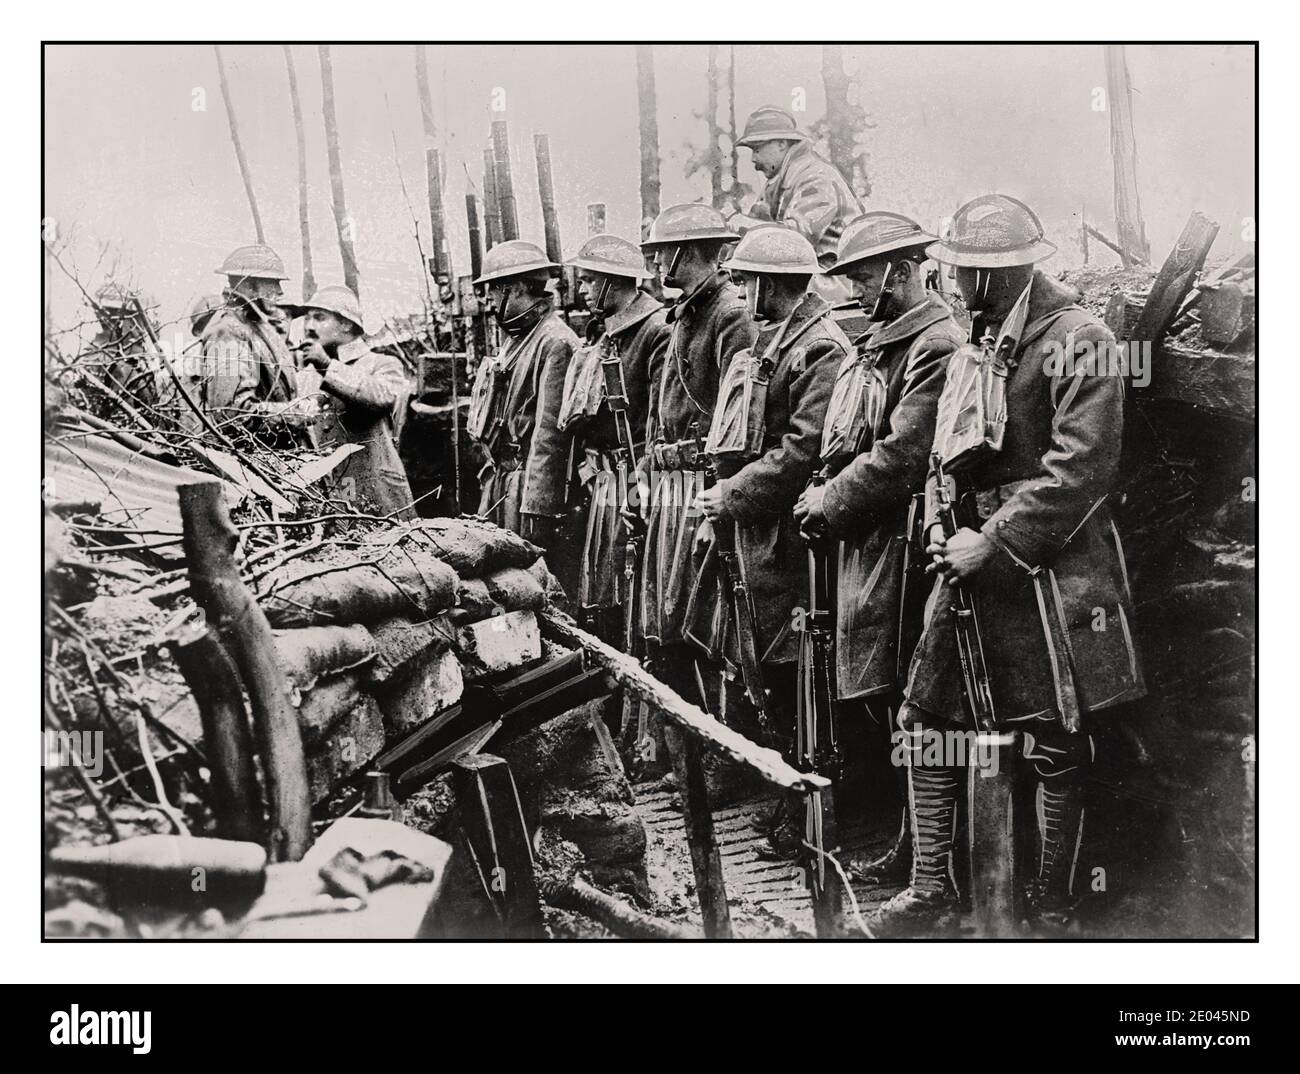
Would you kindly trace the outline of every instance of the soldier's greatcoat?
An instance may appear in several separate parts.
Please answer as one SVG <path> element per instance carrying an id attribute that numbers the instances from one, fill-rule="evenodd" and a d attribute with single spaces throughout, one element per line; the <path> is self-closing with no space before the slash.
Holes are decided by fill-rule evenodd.
<path id="1" fill-rule="evenodd" d="M 622 603 L 626 547 L 621 512 L 623 507 L 616 477 L 616 454 L 620 446 L 615 419 L 607 403 L 602 402 L 593 417 L 580 419 L 575 430 L 582 453 L 578 469 L 587 493 L 585 538 L 578 580 L 578 603 L 585 608 L 610 608 Z M 615 353 L 621 363 L 634 458 L 638 463 L 644 458 L 651 386 L 662 373 L 663 360 L 669 337 L 666 309 L 649 294 L 639 291 L 627 307 L 592 325 L 593 340 L 571 360 L 594 363 L 590 378 L 604 398 L 603 370 L 598 369 L 601 355 Z M 635 483 L 635 468 L 628 468 L 627 479 Z"/>
<path id="2" fill-rule="evenodd" d="M 241 298 L 236 297 L 212 317 L 201 336 L 201 359 L 189 364 L 191 396 L 217 421 L 236 413 L 271 416 L 286 408 L 295 395 L 294 365 L 285 341 L 260 311 Z"/>
<path id="3" fill-rule="evenodd" d="M 849 361 L 870 363 L 883 378 L 885 399 L 871 445 L 826 481 L 823 505 L 829 535 L 837 539 L 837 685 L 841 699 L 861 697 L 902 688 L 920 628 L 925 593 L 919 590 L 925 575 L 904 571 L 911 498 L 924 489 L 935 426 L 936 409 L 950 355 L 965 338 L 942 299 L 930 294 L 922 303 L 888 323 L 875 326 L 855 342 L 856 352 Z"/>
<path id="4" fill-rule="evenodd" d="M 1120 539 L 1107 502 L 1116 493 L 1123 421 L 1124 385 L 1120 371 L 1107 363 L 1063 362 L 1066 353 L 1081 359 L 1114 342 L 1113 336 L 1093 315 L 1076 305 L 1077 293 L 1037 271 L 1032 280 L 1026 326 L 1010 365 L 1007 382 L 1007 422 L 1002 451 L 975 464 L 963 482 L 972 489 L 979 530 L 997 546 L 998 553 L 969 583 L 980 620 L 996 715 L 1000 725 L 1037 718 L 1066 723 L 1072 713 L 1104 709 L 1141 696 L 1146 691 L 1134 637 L 1134 612 Z M 926 625 L 912 662 L 906 696 L 913 716 L 931 715 L 966 723 L 951 601 L 942 584 L 936 584 L 926 609 Z M 932 508 L 927 514 L 927 526 L 938 520 Z"/>
<path id="5" fill-rule="evenodd" d="M 568 363 L 578 339 L 559 316 L 547 306 L 539 310 L 532 325 L 508 339 L 502 351 L 491 357 L 479 375 L 498 376 L 500 389 L 494 393 L 484 440 L 479 445 L 484 457 L 479 513 L 505 528 L 524 534 L 526 515 L 560 518 L 565 510 L 571 434 L 561 432 L 556 425 Z"/>
<path id="6" fill-rule="evenodd" d="M 646 638 L 661 644 L 680 644 L 685 641 L 682 631 L 686 605 L 699 562 L 694 553 L 694 537 L 702 517 L 691 507 L 696 491 L 704 486 L 703 461 L 694 457 L 694 437 L 702 444 L 711 424 L 720 378 L 734 353 L 752 344 L 755 332 L 744 303 L 726 272 L 719 270 L 671 307 L 666 317 L 671 331 L 661 375 L 652 392 L 646 472 L 650 481 L 650 504 L 642 573 L 641 623 Z"/>
<path id="7" fill-rule="evenodd" d="M 759 658 L 769 665 L 796 661 L 799 637 L 794 628 L 794 609 L 808 604 L 808 551 L 793 515 L 793 507 L 817 467 L 823 426 L 837 371 L 851 346 L 821 298 L 809 293 L 784 322 L 763 325 L 752 351 L 760 356 L 775 344 L 765 412 L 761 456 L 736 469 L 719 460 L 723 518 L 714 525 L 736 524 L 737 549 L 754 606 Z M 701 573 L 700 585 L 718 585 L 721 574 L 710 570 Z M 726 629 L 723 636 L 734 638 L 736 632 Z"/>

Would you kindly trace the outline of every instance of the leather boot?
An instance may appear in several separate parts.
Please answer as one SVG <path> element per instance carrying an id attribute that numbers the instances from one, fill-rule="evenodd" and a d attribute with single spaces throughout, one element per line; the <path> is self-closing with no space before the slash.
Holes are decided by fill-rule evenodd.
<path id="1" fill-rule="evenodd" d="M 1072 772 L 1038 781 L 1035 798 L 1039 840 L 1037 868 L 1030 881 L 1025 897 L 1030 917 L 1052 927 L 1060 928 L 1068 925 L 1076 902 L 1073 892 L 1074 872 L 1083 829 L 1084 815 L 1082 785 L 1077 772 Z"/>
<path id="2" fill-rule="evenodd" d="M 909 796 L 913 849 L 910 885 L 881 906 L 867 921 L 875 936 L 915 935 L 956 925 L 958 904 L 955 886 L 953 858 L 961 768 L 957 766 L 914 766 L 909 768 Z"/>

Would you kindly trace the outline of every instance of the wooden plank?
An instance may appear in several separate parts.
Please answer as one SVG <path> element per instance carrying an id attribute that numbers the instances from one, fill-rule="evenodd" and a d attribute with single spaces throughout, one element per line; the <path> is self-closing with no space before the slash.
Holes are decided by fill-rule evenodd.
<path id="1" fill-rule="evenodd" d="M 591 660 L 607 670 L 618 684 L 650 703 L 677 729 L 709 750 L 751 768 L 767 782 L 779 789 L 801 793 L 830 789 L 830 781 L 818 775 L 799 772 L 787 763 L 776 750 L 759 746 L 683 699 L 669 687 L 645 671 L 638 660 L 618 651 L 582 629 L 566 616 L 552 609 L 538 614 L 544 636 L 565 648 L 582 648 Z"/>
<path id="2" fill-rule="evenodd" d="M 1228 354 L 1190 349 L 1167 343 L 1162 349 L 1154 368 L 1150 387 L 1133 391 L 1132 397 L 1139 402 L 1150 400 L 1173 400 L 1206 409 L 1218 415 L 1252 423 L 1256 417 L 1256 390 L 1257 362 L 1254 354 Z"/>
<path id="3" fill-rule="evenodd" d="M 709 938 L 731 938 L 731 926 L 720 852 L 714 835 L 709 793 L 703 765 L 704 749 L 698 740 L 683 734 L 669 722 L 663 729 L 676 774 L 686 820 L 686 832 L 690 850 L 705 934 Z"/>

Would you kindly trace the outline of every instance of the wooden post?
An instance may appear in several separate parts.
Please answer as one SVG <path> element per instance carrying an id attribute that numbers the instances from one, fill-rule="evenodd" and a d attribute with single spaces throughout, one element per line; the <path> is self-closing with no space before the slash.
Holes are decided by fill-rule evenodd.
<path id="1" fill-rule="evenodd" d="M 545 250 L 548 260 L 563 266 L 563 253 L 555 201 L 554 184 L 548 137 L 545 133 L 535 133 L 534 138 L 535 155 L 537 166 L 538 182 L 544 229 Z M 557 286 L 560 310 L 567 322 L 569 301 L 569 270 L 560 267 Z"/>
<path id="2" fill-rule="evenodd" d="M 299 217 L 302 254 L 302 301 L 310 300 L 315 291 L 310 236 L 305 136 L 301 104 L 296 75 L 296 69 L 290 45 L 284 44 L 283 48 L 287 70 L 297 149 Z"/>
<path id="3" fill-rule="evenodd" d="M 485 893 L 497 912 L 506 939 L 530 939 L 544 936 L 544 929 L 530 840 L 514 780 L 508 763 L 500 757 L 483 754 L 460 759 L 452 765 L 453 780 L 461 813 L 461 828 Z"/>
<path id="4" fill-rule="evenodd" d="M 535 133 L 534 142 L 547 259 L 560 264 L 563 258 L 555 200 L 553 176 L 548 137 L 545 133 Z"/>
<path id="5" fill-rule="evenodd" d="M 502 241 L 511 241 L 519 238 L 518 220 L 509 149 L 507 121 L 502 119 L 492 121 L 492 148 L 497 206 L 500 222 Z"/>
<path id="6" fill-rule="evenodd" d="M 471 267 L 471 280 L 476 279 L 482 273 L 482 257 L 481 236 L 477 203 L 473 193 L 467 193 L 465 197 L 467 224 L 469 239 Z"/>
<path id="7" fill-rule="evenodd" d="M 722 868 L 720 848 L 714 830 L 710 799 L 703 763 L 704 750 L 698 740 L 682 735 L 671 722 L 665 722 L 664 732 L 676 776 L 677 787 L 682 803 L 705 936 L 710 939 L 731 938 L 731 925 Z"/>
<path id="8" fill-rule="evenodd" d="M 228 118 L 230 133 L 243 183 L 252 213 L 257 243 L 265 244 L 265 236 L 259 209 L 252 182 L 249 166 L 242 147 L 236 115 L 220 45 L 214 45 L 219 77 L 219 82 Z"/>
<path id="9" fill-rule="evenodd" d="M 974 756 L 968 756 L 967 773 L 968 805 L 966 822 L 967 826 L 971 901 L 977 935 L 984 937 L 1007 937 L 1015 932 L 1020 916 L 1018 907 L 1020 880 L 1016 860 L 1016 849 L 1020 839 L 1016 814 L 1014 769 L 1019 743 L 1016 734 L 981 734 Z"/>
<path id="10" fill-rule="evenodd" d="M 427 186 L 431 229 L 431 263 L 427 268 L 441 286 L 447 284 L 453 275 L 443 209 L 441 165 L 440 153 L 436 145 L 437 133 L 433 112 L 425 45 L 417 44 L 414 48 L 417 87 L 425 145 Z"/>
<path id="11" fill-rule="evenodd" d="M 484 149 L 484 179 L 483 184 L 484 194 L 485 240 L 485 251 L 489 251 L 502 240 L 501 220 L 498 201 L 494 158 L 492 148 Z"/>
<path id="12" fill-rule="evenodd" d="M 331 186 L 333 209 L 342 260 L 345 285 L 359 296 L 358 269 L 355 258 L 351 222 L 347 212 L 343 182 L 330 51 L 330 45 L 318 45 L 322 84 L 322 103 Z"/>
<path id="13" fill-rule="evenodd" d="M 592 203 L 587 205 L 587 227 L 589 237 L 606 233 L 607 227 L 606 203 Z"/>
<path id="14" fill-rule="evenodd" d="M 655 71 L 652 44 L 636 45 L 636 63 L 638 98 L 640 165 L 641 239 L 645 238 L 651 225 L 660 212 L 660 164 Z"/>
<path id="15" fill-rule="evenodd" d="M 183 545 L 192 595 L 232 653 L 249 696 L 266 781 L 270 826 L 268 849 L 273 861 L 299 861 L 311 843 L 310 804 L 305 757 L 296 712 L 290 702 L 290 690 L 267 619 L 240 577 L 233 555 L 239 537 L 222 500 L 222 485 L 215 481 L 181 486 L 178 490 L 183 527 Z"/>
<path id="16" fill-rule="evenodd" d="M 1159 346 L 1164 335 L 1194 283 L 1220 227 L 1198 211 L 1194 211 L 1156 277 L 1131 338 L 1134 342 L 1149 343 L 1153 349 Z"/>
<path id="17" fill-rule="evenodd" d="M 199 712 L 213 793 L 212 807 L 218 836 L 225 839 L 259 842 L 264 839 L 262 803 L 254 766 L 251 737 L 238 671 L 215 631 L 200 626 L 171 644 L 172 655 L 194 697 Z"/>
<path id="18" fill-rule="evenodd" d="M 1145 264 L 1150 261 L 1150 252 L 1141 212 L 1136 170 L 1136 151 L 1132 111 L 1131 88 L 1123 44 L 1104 45 L 1107 83 L 1107 101 L 1110 120 L 1110 135 L 1114 174 L 1116 231 L 1124 268 L 1130 268 L 1134 262 Z"/>

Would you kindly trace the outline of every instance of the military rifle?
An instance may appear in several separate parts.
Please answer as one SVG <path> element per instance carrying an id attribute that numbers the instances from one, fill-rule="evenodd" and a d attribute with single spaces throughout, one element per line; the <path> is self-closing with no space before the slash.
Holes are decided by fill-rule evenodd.
<path id="1" fill-rule="evenodd" d="M 808 604 L 799 641 L 796 728 L 796 764 L 801 770 L 825 775 L 834 782 L 839 779 L 841 762 L 838 740 L 838 718 L 832 661 L 833 645 L 833 620 L 830 573 L 830 542 L 823 526 L 812 529 L 805 527 L 800 531 L 807 544 L 808 578 Z M 806 844 L 812 848 L 808 880 L 816 900 L 826 885 L 824 853 L 824 821 L 827 804 L 821 792 L 812 792 L 806 798 Z M 829 465 L 814 474 L 809 486 L 823 485 L 830 475 Z"/>
<path id="2" fill-rule="evenodd" d="M 957 645 L 965 693 L 971 715 L 980 731 L 990 734 L 996 730 L 996 720 L 990 681 L 974 599 L 965 586 L 959 583 L 952 586 L 954 619 Z M 945 538 L 952 539 L 960 528 L 956 513 L 955 496 L 939 452 L 931 452 L 931 476 L 935 479 L 939 519 Z"/>
<path id="3" fill-rule="evenodd" d="M 737 522 L 718 522 L 713 527 L 713 538 L 725 591 L 730 590 L 732 611 L 731 619 L 736 636 L 739 660 L 746 694 L 755 711 L 764 745 L 771 745 L 774 739 L 768 712 L 768 696 L 758 650 L 756 612 L 745 574 L 743 559 L 737 548 Z M 697 425 L 695 431 L 697 458 L 707 460 Z M 713 461 L 705 461 L 706 472 L 716 481 L 718 475 Z"/>

